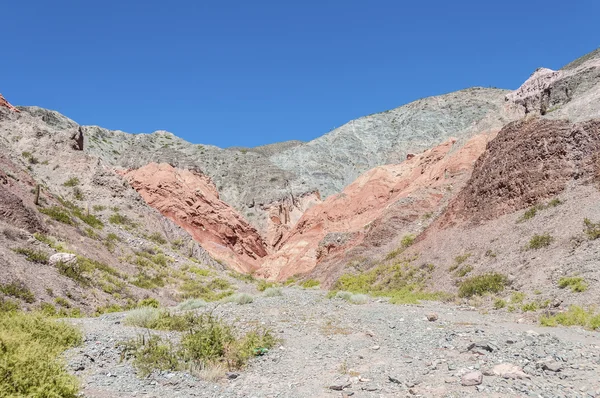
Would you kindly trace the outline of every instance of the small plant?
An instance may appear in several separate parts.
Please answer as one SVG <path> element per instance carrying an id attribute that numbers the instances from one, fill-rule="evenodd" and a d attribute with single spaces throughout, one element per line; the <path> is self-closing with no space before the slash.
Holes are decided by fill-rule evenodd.
<path id="1" fill-rule="evenodd" d="M 263 294 L 264 294 L 265 297 L 273 297 L 282 296 L 283 294 L 281 288 L 277 287 L 270 287 L 265 289 Z"/>
<path id="2" fill-rule="evenodd" d="M 527 249 L 534 250 L 549 246 L 553 241 L 554 239 L 550 234 L 546 233 L 545 234 L 539 235 L 537 234 L 532 237 L 529 242 L 527 246 Z"/>
<path id="3" fill-rule="evenodd" d="M 573 292 L 582 292 L 587 291 L 588 285 L 582 277 L 564 277 L 560 279 L 558 284 L 559 288 L 563 288 L 570 287 Z"/>
<path id="4" fill-rule="evenodd" d="M 320 281 L 313 279 L 308 279 L 301 283 L 301 287 L 305 289 L 314 288 L 319 286 L 320 285 Z"/>
<path id="5" fill-rule="evenodd" d="M 349 301 L 353 294 L 351 292 L 345 291 L 339 291 L 337 292 L 336 292 L 334 297 L 340 299 L 347 301 Z"/>
<path id="6" fill-rule="evenodd" d="M 100 212 L 105 210 L 106 208 L 106 206 L 100 205 L 95 205 L 92 207 L 94 212 Z"/>
<path id="7" fill-rule="evenodd" d="M 494 301 L 494 308 L 497 309 L 501 309 L 506 307 L 506 301 L 502 299 L 499 298 Z"/>
<path id="8" fill-rule="evenodd" d="M 166 244 L 168 242 L 167 241 L 163 236 L 162 234 L 158 232 L 155 232 L 151 234 L 146 238 L 157 244 L 162 245 Z"/>
<path id="9" fill-rule="evenodd" d="M 76 187 L 73 190 L 73 194 L 75 199 L 79 201 L 83 201 L 85 198 L 85 196 L 83 192 L 80 188 Z"/>
<path id="10" fill-rule="evenodd" d="M 497 257 L 497 254 L 493 251 L 488 249 L 485 253 L 485 255 L 486 257 L 495 258 Z"/>
<path id="11" fill-rule="evenodd" d="M 525 293 L 519 292 L 514 292 L 511 297 L 511 303 L 518 304 L 523 302 L 526 297 Z"/>
<path id="12" fill-rule="evenodd" d="M 36 263 L 44 264 L 48 264 L 49 257 L 46 253 L 39 251 L 27 248 L 16 248 L 12 250 L 18 254 L 24 255 L 28 261 Z"/>
<path id="13" fill-rule="evenodd" d="M 468 278 L 459 284 L 459 297 L 465 297 L 480 296 L 489 293 L 498 293 L 504 290 L 504 289 L 508 283 L 508 279 L 505 275 L 497 273 L 489 273 Z"/>
<path id="14" fill-rule="evenodd" d="M 266 289 L 271 288 L 277 286 L 277 283 L 273 282 L 269 282 L 265 280 L 259 280 L 258 284 L 257 285 L 257 290 L 261 292 L 265 291 Z"/>
<path id="15" fill-rule="evenodd" d="M 416 238 L 415 236 L 411 234 L 408 234 L 404 236 L 401 241 L 401 245 L 403 248 L 407 248 L 413 244 Z"/>
<path id="16" fill-rule="evenodd" d="M 187 311 L 196 309 L 201 308 L 206 306 L 206 302 L 204 300 L 200 299 L 189 299 L 177 305 L 176 309 L 182 311 Z"/>
<path id="17" fill-rule="evenodd" d="M 64 181 L 63 186 L 68 187 L 75 187 L 79 185 L 80 184 L 80 180 L 76 177 L 72 177 L 65 182 Z"/>
<path id="18" fill-rule="evenodd" d="M 465 253 L 465 254 L 455 257 L 455 263 L 456 265 L 460 265 L 464 263 L 465 261 L 471 257 L 471 253 Z"/>
<path id="19" fill-rule="evenodd" d="M 348 300 L 350 303 L 359 305 L 366 304 L 369 302 L 369 298 L 367 295 L 363 294 L 352 294 Z"/>
<path id="20" fill-rule="evenodd" d="M 586 218 L 584 220 L 584 232 L 588 238 L 590 240 L 594 240 L 600 238 L 600 222 L 596 223 L 593 223 L 590 219 Z"/>
<path id="21" fill-rule="evenodd" d="M 225 302 L 234 302 L 238 304 L 239 305 L 243 305 L 252 303 L 254 300 L 253 296 L 245 293 L 240 293 L 227 297 L 222 300 Z"/>
<path id="22" fill-rule="evenodd" d="M 473 266 L 469 265 L 466 265 L 457 271 L 456 274 L 459 277 L 463 277 L 465 276 L 473 270 Z"/>
<path id="23" fill-rule="evenodd" d="M 524 312 L 533 312 L 539 309 L 537 302 L 529 302 L 531 303 L 526 303 L 521 306 L 521 310 Z"/>
<path id="24" fill-rule="evenodd" d="M 138 307 L 146 307 L 159 308 L 160 304 L 158 300 L 154 298 L 146 298 L 141 300 L 140 300 L 138 304 Z"/>
<path id="25" fill-rule="evenodd" d="M 113 213 L 109 218 L 109 222 L 116 225 L 133 226 L 136 224 L 126 216 L 119 213 Z"/>
<path id="26" fill-rule="evenodd" d="M 600 328 L 600 314 L 596 313 L 593 309 L 586 310 L 581 307 L 572 305 L 567 312 L 563 312 L 552 316 L 543 315 L 540 319 L 541 326 L 551 326 L 551 327 L 559 325 L 568 326 L 573 326 L 578 325 L 592 330 L 596 330 Z"/>
<path id="27" fill-rule="evenodd" d="M 20 299 L 28 303 L 33 303 L 35 300 L 35 296 L 24 283 L 15 281 L 10 283 L 4 284 L 0 284 L 0 293 L 3 293 L 4 295 L 11 296 L 15 298 Z"/>
<path id="28" fill-rule="evenodd" d="M 60 306 L 66 308 L 70 308 L 71 306 L 69 302 L 69 301 L 62 297 L 56 297 L 55 299 L 55 303 Z"/>

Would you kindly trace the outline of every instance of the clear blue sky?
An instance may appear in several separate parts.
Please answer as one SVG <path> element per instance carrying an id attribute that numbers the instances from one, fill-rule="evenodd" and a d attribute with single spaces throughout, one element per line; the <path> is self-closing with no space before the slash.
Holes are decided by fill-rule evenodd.
<path id="1" fill-rule="evenodd" d="M 557 68 L 600 46 L 599 0 L 558 1 L 554 0 L 452 1 L 394 1 L 310 0 L 300 1 L 112 0 L 94 1 L 72 0 L 7 0 L 2 3 L 2 38 L 0 70 L 0 91 L 15 105 L 36 105 L 57 110 L 81 124 L 93 124 L 134 133 L 168 130 L 192 142 L 223 146 L 252 146 L 291 139 L 310 140 L 354 118 L 398 106 L 416 99 L 477 85 L 516 89 L 538 66 Z"/>

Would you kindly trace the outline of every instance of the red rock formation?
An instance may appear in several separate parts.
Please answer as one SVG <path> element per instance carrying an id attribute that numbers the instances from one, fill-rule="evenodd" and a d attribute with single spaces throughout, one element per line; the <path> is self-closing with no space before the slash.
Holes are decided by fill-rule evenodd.
<path id="1" fill-rule="evenodd" d="M 194 171 L 178 169 L 166 164 L 151 163 L 139 169 L 121 173 L 141 195 L 147 203 L 185 229 L 215 258 L 223 261 L 240 272 L 251 272 L 259 267 L 263 258 L 268 254 L 265 243 L 259 233 L 249 224 L 231 207 L 220 199 L 216 188 L 209 177 Z"/>
<path id="2" fill-rule="evenodd" d="M 377 239 L 368 235 L 370 227 L 373 223 L 397 222 L 404 217 L 408 222 L 428 212 L 437 210 L 447 192 L 447 188 L 466 181 L 470 174 L 474 162 L 483 152 L 487 142 L 493 134 L 477 135 L 456 152 L 450 153 L 456 140 L 450 140 L 434 148 L 396 165 L 388 165 L 375 168 L 362 175 L 341 193 L 328 198 L 321 204 L 316 205 L 307 210 L 294 228 L 277 248 L 276 252 L 266 258 L 257 275 L 271 279 L 283 280 L 293 275 L 311 272 L 318 263 L 359 245 L 366 238 Z M 395 215 L 389 219 L 389 214 Z"/>
<path id="3" fill-rule="evenodd" d="M 6 107 L 7 108 L 12 111 L 19 113 L 20 111 L 12 105 L 4 98 L 2 94 L 0 94 L 0 106 Z"/>

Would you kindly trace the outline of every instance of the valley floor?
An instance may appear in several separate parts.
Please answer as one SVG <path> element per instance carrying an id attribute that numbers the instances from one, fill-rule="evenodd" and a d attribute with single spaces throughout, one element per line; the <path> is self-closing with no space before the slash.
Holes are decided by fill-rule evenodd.
<path id="1" fill-rule="evenodd" d="M 327 299 L 323 291 L 285 288 L 281 297 L 256 297 L 253 303 L 242 305 L 231 303 L 218 305 L 213 312 L 229 321 L 270 327 L 283 342 L 265 355 L 257 358 L 236 378 L 213 382 L 203 381 L 184 372 L 156 372 L 147 378 L 139 379 L 130 363 L 121 360 L 118 342 L 150 331 L 122 325 L 123 314 L 108 314 L 95 318 L 70 320 L 82 328 L 84 335 L 83 345 L 68 352 L 69 368 L 82 380 L 82 393 L 88 397 L 287 397 L 396 397 L 400 396 L 459 397 L 479 396 L 486 397 L 600 397 L 600 334 L 576 328 L 543 328 L 519 318 L 523 314 L 493 313 L 483 315 L 472 309 L 437 303 L 409 306 L 392 305 L 377 299 L 363 305 L 356 305 L 337 299 Z M 525 374 L 516 379 L 493 375 L 492 368 L 502 362 L 522 367 Z M 484 381 L 478 386 L 463 386 L 461 376 L 473 372 L 482 372 Z M 426 315 L 435 312 L 438 320 L 428 321 Z"/>

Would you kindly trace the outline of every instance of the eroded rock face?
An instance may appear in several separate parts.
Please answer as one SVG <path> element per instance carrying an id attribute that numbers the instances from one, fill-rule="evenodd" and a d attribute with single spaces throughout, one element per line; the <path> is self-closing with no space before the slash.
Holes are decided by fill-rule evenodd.
<path id="1" fill-rule="evenodd" d="M 271 279 L 283 280 L 293 275 L 311 272 L 319 263 L 319 269 L 326 274 L 331 273 L 323 263 L 331 263 L 336 267 L 344 263 L 339 261 L 339 256 L 360 245 L 366 239 L 379 240 L 378 245 L 387 244 L 394 236 L 378 235 L 376 224 L 397 224 L 413 222 L 424 214 L 438 209 L 448 191 L 447 187 L 467 180 L 474 161 L 480 156 L 493 132 L 474 137 L 460 148 L 454 148 L 456 140 L 452 139 L 434 148 L 417 155 L 399 164 L 382 166 L 373 169 L 362 175 L 339 194 L 328 198 L 323 202 L 308 209 L 272 255 L 267 257 L 257 275 Z"/>
<path id="2" fill-rule="evenodd" d="M 580 183 L 590 182 L 598 176 L 598 155 L 600 151 L 600 119 L 574 124 L 565 120 L 530 119 L 509 124 L 499 132 L 496 138 L 489 143 L 485 152 L 476 162 L 471 178 L 465 188 L 457 197 L 441 221 L 443 225 L 448 225 L 460 220 L 479 222 L 496 218 L 501 215 L 525 208 L 561 193 L 570 181 L 576 180 Z"/>
<path id="3" fill-rule="evenodd" d="M 261 261 L 268 253 L 265 242 L 258 232 L 230 206 L 221 200 L 215 186 L 208 177 L 199 172 L 179 169 L 167 164 L 151 163 L 139 169 L 121 173 L 141 195 L 147 203 L 186 230 L 214 257 L 225 262 L 230 266 L 240 272 L 251 272 L 259 267 Z"/>

